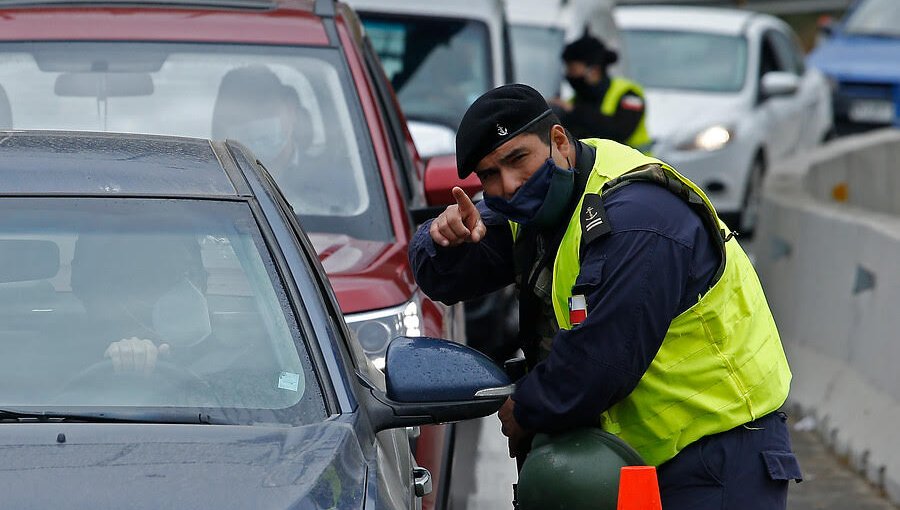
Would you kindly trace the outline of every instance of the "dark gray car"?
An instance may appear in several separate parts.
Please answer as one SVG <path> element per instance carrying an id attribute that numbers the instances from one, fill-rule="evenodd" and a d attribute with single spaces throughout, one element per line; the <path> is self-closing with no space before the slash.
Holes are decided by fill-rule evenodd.
<path id="1" fill-rule="evenodd" d="M 429 487 L 427 471 L 413 465 L 405 427 L 479 417 L 495 412 L 512 390 L 505 375 L 484 356 L 456 343 L 430 338 L 396 338 L 386 353 L 386 376 L 373 367 L 350 334 L 315 252 L 271 178 L 242 145 L 185 138 L 63 132 L 0 132 L 0 453 L 0 491 L 8 508 L 341 508 L 415 508 Z"/>

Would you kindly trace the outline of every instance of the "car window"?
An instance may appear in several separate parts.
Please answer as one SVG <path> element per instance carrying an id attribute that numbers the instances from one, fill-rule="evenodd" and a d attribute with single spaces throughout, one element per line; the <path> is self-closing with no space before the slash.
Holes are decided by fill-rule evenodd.
<path id="1" fill-rule="evenodd" d="M 627 30 L 622 33 L 629 55 L 631 76 L 646 87 L 716 92 L 735 92 L 742 89 L 745 81 L 747 65 L 747 42 L 743 37 L 698 32 L 643 30 Z"/>
<path id="2" fill-rule="evenodd" d="M 518 24 L 511 25 L 512 44 L 515 67 L 516 82 L 530 85 L 539 91 L 545 97 L 555 97 L 559 95 L 563 76 L 561 56 L 563 50 L 565 33 L 561 28 Z"/>
<path id="3" fill-rule="evenodd" d="M 421 196 L 422 184 L 412 157 L 406 145 L 406 137 L 396 103 L 392 97 L 389 84 L 376 54 L 371 46 L 371 42 L 366 37 L 363 50 L 363 55 L 367 70 L 375 87 L 378 108 L 387 129 L 392 153 L 397 170 L 397 176 L 407 203 L 412 207 L 425 205 Z"/>
<path id="4" fill-rule="evenodd" d="M 867 0 L 855 9 L 851 15 L 846 21 L 844 31 L 850 34 L 891 37 L 900 37 L 900 3 L 895 0 Z"/>
<path id="5" fill-rule="evenodd" d="M 248 205 L 243 203 L 187 200 L 83 199 L 5 199 L 0 202 L 0 261 L 17 260 L 0 272 L 0 407 L 100 406 L 206 408 L 221 410 L 250 410 L 254 421 L 308 423 L 325 419 L 324 401 L 307 350 L 307 332 L 300 330 Z M 160 349 L 155 369 L 137 374 L 120 365 L 118 372 L 110 359 L 129 342 L 151 342 Z"/>
<path id="6" fill-rule="evenodd" d="M 491 86 L 490 45 L 487 26 L 480 21 L 422 17 L 390 16 L 361 12 L 361 16 L 368 35 L 396 92 L 405 113 L 411 119 L 438 123 L 456 129 L 468 106 Z"/>
<path id="7" fill-rule="evenodd" d="M 374 162 L 365 123 L 357 120 L 359 106 L 336 50 L 323 49 L 225 45 L 176 45 L 141 43 L 13 43 L 0 45 L 0 83 L 9 103 L 9 119 L 0 119 L 0 125 L 20 129 L 56 129 L 161 134 L 220 139 L 229 138 L 245 143 L 271 172 L 308 231 L 344 234 L 367 240 L 389 241 L 394 237 L 379 172 L 370 171 Z"/>
<path id="8" fill-rule="evenodd" d="M 762 37 L 761 42 L 760 64 L 759 71 L 759 78 L 762 78 L 766 73 L 774 71 L 784 71 L 788 70 L 784 66 L 775 49 L 773 42 L 770 37 Z"/>
<path id="9" fill-rule="evenodd" d="M 779 63 L 779 69 L 798 75 L 803 74 L 802 59 L 799 55 L 795 42 L 785 34 L 779 31 L 772 30 L 767 33 L 766 37 L 771 43 L 771 47 Z"/>

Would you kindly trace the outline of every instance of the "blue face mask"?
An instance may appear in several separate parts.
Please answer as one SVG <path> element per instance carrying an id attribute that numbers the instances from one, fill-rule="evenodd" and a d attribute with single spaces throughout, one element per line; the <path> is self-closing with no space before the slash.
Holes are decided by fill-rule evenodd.
<path id="1" fill-rule="evenodd" d="M 524 225 L 531 225 L 541 228 L 547 228 L 556 225 L 562 219 L 574 189 L 574 170 L 559 168 L 553 160 L 551 147 L 551 156 L 543 164 L 516 192 L 510 200 L 506 200 L 500 197 L 485 195 L 484 201 L 487 207 L 514 222 Z"/>

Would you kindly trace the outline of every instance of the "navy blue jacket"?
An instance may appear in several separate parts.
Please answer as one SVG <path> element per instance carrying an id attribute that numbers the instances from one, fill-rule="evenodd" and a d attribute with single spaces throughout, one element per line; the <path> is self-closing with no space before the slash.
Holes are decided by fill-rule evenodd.
<path id="1" fill-rule="evenodd" d="M 613 231 L 587 245 L 573 294 L 585 294 L 589 308 L 586 320 L 574 329 L 560 331 L 554 338 L 550 355 L 521 380 L 513 397 L 517 422 L 526 429 L 549 432 L 596 424 L 601 413 L 632 392 L 658 351 L 671 321 L 698 301 L 709 288 L 721 258 L 699 216 L 674 194 L 653 183 L 633 183 L 604 196 L 604 205 Z M 445 248 L 433 244 L 428 231 L 430 222 L 419 227 L 408 252 L 417 282 L 428 296 L 449 304 L 495 290 L 514 282 L 512 236 L 506 220 L 479 203 L 478 207 L 488 231 L 481 243 Z"/>

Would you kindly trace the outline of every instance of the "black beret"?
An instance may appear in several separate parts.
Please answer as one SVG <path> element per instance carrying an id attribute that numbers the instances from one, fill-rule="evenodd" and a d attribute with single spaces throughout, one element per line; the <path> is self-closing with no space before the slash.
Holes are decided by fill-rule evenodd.
<path id="1" fill-rule="evenodd" d="M 607 66 L 618 61 L 618 56 L 616 52 L 607 48 L 602 41 L 592 36 L 586 34 L 566 46 L 561 56 L 564 62 L 579 61 L 591 65 Z"/>
<path id="2" fill-rule="evenodd" d="M 510 84 L 493 89 L 480 96 L 467 110 L 460 123 L 456 138 L 456 155 L 459 178 L 463 179 L 472 173 L 479 162 L 498 147 L 524 131 L 542 119 L 551 114 L 551 110 L 546 101 L 538 91 L 527 85 L 521 84 Z"/>

